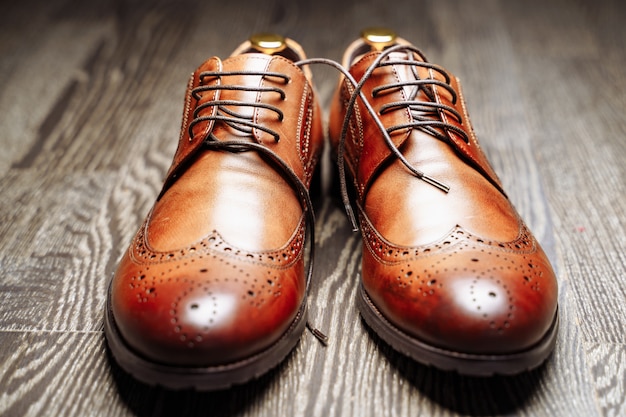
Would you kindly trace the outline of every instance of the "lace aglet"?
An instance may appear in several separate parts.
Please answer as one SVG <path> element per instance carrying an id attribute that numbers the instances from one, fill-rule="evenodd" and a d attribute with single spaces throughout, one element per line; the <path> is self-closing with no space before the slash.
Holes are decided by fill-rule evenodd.
<path id="1" fill-rule="evenodd" d="M 322 332 L 318 329 L 314 327 L 308 322 L 307 321 L 306 325 L 309 330 L 324 346 L 328 345 L 329 338 Z"/>
<path id="2" fill-rule="evenodd" d="M 350 222 L 352 228 L 352 232 L 358 232 L 359 230 L 356 218 L 354 212 L 349 204 L 348 204 L 344 206 Z"/>
<path id="3" fill-rule="evenodd" d="M 449 186 L 431 177 L 425 175 L 421 175 L 420 178 L 422 180 L 429 184 L 434 186 L 439 189 L 445 193 L 449 192 L 450 188 Z"/>

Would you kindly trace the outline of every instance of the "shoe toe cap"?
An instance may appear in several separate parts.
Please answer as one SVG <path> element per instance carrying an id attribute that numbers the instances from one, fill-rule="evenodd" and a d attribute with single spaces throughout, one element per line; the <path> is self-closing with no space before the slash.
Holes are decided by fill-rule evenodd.
<path id="1" fill-rule="evenodd" d="M 169 365 L 192 366 L 211 366 L 228 364 L 245 358 L 271 345 L 286 331 L 296 316 L 304 297 L 303 285 L 295 268 L 280 271 L 256 266 L 244 265 L 226 268 L 221 265 L 204 265 L 200 268 L 176 268 L 175 264 L 166 267 L 154 267 L 149 271 L 132 271 L 133 268 L 120 268 L 112 284 L 111 306 L 114 320 L 125 342 L 137 353 L 151 360 Z"/>
<path id="2" fill-rule="evenodd" d="M 525 350 L 541 340 L 552 324 L 556 313 L 557 297 L 556 280 L 547 260 L 541 251 L 525 254 L 502 251 L 465 250 L 452 255 L 448 252 L 441 252 L 403 262 L 386 265 L 367 256 L 364 266 L 364 286 L 371 299 L 388 321 L 414 337 L 433 346 L 461 353 L 490 354 L 506 354 Z"/>

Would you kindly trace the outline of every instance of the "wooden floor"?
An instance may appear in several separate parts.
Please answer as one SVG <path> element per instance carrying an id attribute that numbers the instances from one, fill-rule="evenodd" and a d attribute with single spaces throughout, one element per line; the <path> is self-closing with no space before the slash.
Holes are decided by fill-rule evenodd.
<path id="1" fill-rule="evenodd" d="M 466 415 L 581 416 L 626 416 L 626 29 L 626 5 L 622 0 L 442 1 L 247 1 L 40 1 L 0 2 L 0 416 L 242 415 L 247 416 L 443 416 Z M 311 319 L 332 338 L 325 348 L 307 332 L 285 363 L 256 382 L 218 393 L 170 392 L 137 383 L 110 360 L 103 335 L 104 289 L 130 239 L 154 201 L 177 144 L 185 87 L 189 73 L 211 55 L 225 56 L 254 31 L 276 31 L 298 40 L 310 55 L 338 59 L 363 26 L 389 26 L 421 48 L 432 61 L 441 64 L 461 78 L 477 134 L 515 204 L 545 248 L 559 276 L 561 327 L 555 353 L 541 369 L 512 378 L 474 379 L 423 367 L 393 352 L 363 325 L 355 306 L 361 251 L 359 235 L 350 232 L 344 212 L 328 197 L 317 214 L 317 261 L 310 301 Z M 323 102 L 328 103 L 338 76 L 331 69 L 314 67 L 315 80 Z"/>

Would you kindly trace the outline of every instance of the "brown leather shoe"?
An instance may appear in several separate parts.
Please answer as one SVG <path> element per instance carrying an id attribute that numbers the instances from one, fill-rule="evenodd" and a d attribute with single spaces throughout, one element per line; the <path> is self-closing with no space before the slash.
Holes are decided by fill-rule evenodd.
<path id="1" fill-rule="evenodd" d="M 214 57 L 202 64 L 192 75 L 187 90 L 179 145 L 158 199 L 124 255 L 109 288 L 106 310 L 105 331 L 113 355 L 123 368 L 144 382 L 175 388 L 219 389 L 249 380 L 277 365 L 297 343 L 306 324 L 306 294 L 310 272 L 304 261 L 305 243 L 312 232 L 312 212 L 308 191 L 323 145 L 323 132 L 320 108 L 314 96 L 310 74 L 293 63 L 305 58 L 302 48 L 292 40 L 266 35 L 251 38 L 225 60 Z"/>
<path id="2" fill-rule="evenodd" d="M 421 52 L 390 31 L 368 30 L 346 50 L 343 63 L 362 89 L 363 96 L 353 103 L 355 89 L 349 81 L 342 80 L 332 104 L 329 127 L 332 144 L 354 185 L 363 242 L 362 283 L 358 300 L 360 312 L 369 326 L 394 348 L 420 362 L 471 375 L 512 374 L 536 367 L 546 359 L 555 344 L 557 324 L 557 283 L 547 257 L 506 196 L 500 182 L 480 148 L 468 118 L 459 81 L 443 68 L 427 62 Z M 368 105 L 377 116 L 369 113 Z"/>

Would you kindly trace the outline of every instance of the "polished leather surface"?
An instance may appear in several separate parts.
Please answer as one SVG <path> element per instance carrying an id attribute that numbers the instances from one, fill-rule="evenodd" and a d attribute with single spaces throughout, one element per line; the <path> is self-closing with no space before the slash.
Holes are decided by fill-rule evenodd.
<path id="1" fill-rule="evenodd" d="M 391 325 L 424 343 L 453 352 L 476 354 L 504 354 L 522 351 L 539 342 L 554 322 L 557 308 L 557 282 L 547 257 L 512 205 L 478 143 L 468 117 L 459 80 L 452 75 L 448 81 L 441 72 L 429 68 L 392 65 L 377 68 L 364 84 L 363 93 L 376 112 L 389 103 L 406 101 L 414 86 L 405 86 L 373 94 L 374 88 L 404 81 L 432 78 L 449 85 L 458 98 L 441 85 L 431 85 L 431 95 L 421 92 L 415 98 L 440 105 L 436 120 L 449 123 L 463 130 L 467 138 L 451 129 L 439 129 L 445 136 L 445 141 L 417 128 L 405 128 L 389 133 L 393 142 L 412 166 L 450 187 L 448 194 L 417 178 L 393 155 L 360 98 L 351 116 L 345 147 L 345 164 L 356 191 L 363 242 L 362 282 L 367 294 L 377 309 Z M 379 53 L 358 39 L 346 51 L 343 64 L 358 82 Z M 342 80 L 332 102 L 329 125 L 330 136 L 334 149 L 338 148 L 347 103 L 353 87 Z M 382 112 L 380 119 L 386 128 L 415 121 L 412 112 L 399 106 L 394 110 Z M 399 51 L 391 54 L 389 59 L 405 59 L 408 53 Z M 459 122 L 443 105 L 454 109 L 462 116 Z M 409 45 L 408 41 L 398 38 L 398 44 Z M 415 60 L 421 60 L 418 54 L 411 54 Z M 417 68 L 417 78 L 410 68 Z"/>
<path id="2" fill-rule="evenodd" d="M 111 285 L 111 308 L 114 321 L 126 344 L 139 355 L 152 361 L 173 366 L 214 366 L 240 361 L 271 346 L 287 331 L 305 300 L 306 288 L 304 253 L 306 226 L 304 208 L 300 198 L 281 170 L 266 157 L 254 151 L 234 152 L 207 149 L 202 142 L 210 134 L 219 141 L 249 141 L 267 147 L 284 162 L 308 188 L 323 146 L 321 111 L 314 97 L 310 76 L 295 66 L 290 58 L 305 58 L 298 45 L 289 40 L 289 48 L 279 56 L 257 53 L 245 42 L 228 59 L 210 58 L 192 74 L 187 90 L 179 145 L 160 196 L 122 258 Z M 275 111 L 261 107 L 243 107 L 224 104 L 225 108 L 246 114 L 254 123 L 277 132 L 280 139 L 255 126 L 250 133 L 243 132 L 220 120 L 208 120 L 204 117 L 217 115 L 217 106 L 205 104 L 211 100 L 234 101 L 274 105 L 283 112 L 282 121 Z M 278 77 L 241 74 L 249 71 L 280 73 L 289 76 L 289 83 Z M 245 86 L 251 89 L 211 89 L 219 84 Z M 277 88 L 284 91 L 284 98 L 275 91 L 258 92 L 254 88 Z M 233 72 L 227 76 L 206 76 L 206 72 Z"/>

